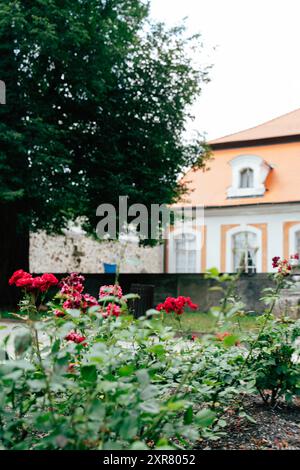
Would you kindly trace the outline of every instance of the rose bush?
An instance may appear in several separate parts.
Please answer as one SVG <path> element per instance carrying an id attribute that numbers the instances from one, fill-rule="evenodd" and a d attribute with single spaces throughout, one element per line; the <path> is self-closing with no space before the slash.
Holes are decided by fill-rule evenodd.
<path id="1" fill-rule="evenodd" d="M 35 278 L 21 270 L 14 273 L 9 282 L 21 288 L 24 293 L 17 316 L 24 320 L 11 339 L 6 337 L 0 349 L 0 447 L 6 449 L 135 449 L 194 448 L 200 438 L 217 439 L 226 431 L 226 411 L 230 409 L 251 420 L 244 408 L 243 397 L 251 393 L 259 393 L 273 404 L 281 396 L 288 398 L 299 393 L 299 367 L 296 359 L 299 322 L 274 321 L 272 310 L 280 289 L 288 282 L 285 268 L 275 274 L 276 288 L 263 294 L 267 309 L 259 319 L 260 326 L 257 334 L 232 334 L 229 329 L 230 323 L 222 324 L 226 315 L 232 322 L 241 312 L 240 300 L 232 295 L 232 286 L 222 302 L 220 330 L 214 335 L 188 338 L 180 337 L 161 320 L 161 316 L 172 314 L 183 319 L 186 307 L 194 310 L 199 307 L 187 297 L 170 298 L 137 320 L 130 313 L 129 299 L 134 298 L 133 294 L 124 295 L 119 284 L 100 287 L 98 299 L 84 292 L 84 277 L 74 272 L 59 282 L 53 275 L 47 274 Z M 39 308 L 55 285 L 59 290 L 47 304 L 46 312 Z M 273 399 L 267 399 L 268 390 L 274 390 Z"/>
<path id="2" fill-rule="evenodd" d="M 284 319 L 272 319 L 257 340 L 254 338 L 253 355 L 253 359 L 249 365 L 250 370 L 254 372 L 256 387 L 265 403 L 270 403 L 272 407 L 277 404 L 278 399 L 283 396 L 288 402 L 296 395 L 300 396 L 300 365 L 299 356 L 300 348 L 297 340 L 300 336 L 300 321 L 292 321 L 286 318 Z"/>

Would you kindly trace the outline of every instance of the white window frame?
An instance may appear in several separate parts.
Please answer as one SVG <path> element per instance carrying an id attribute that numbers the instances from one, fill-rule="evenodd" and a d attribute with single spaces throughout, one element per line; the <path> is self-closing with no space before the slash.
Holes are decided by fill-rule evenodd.
<path id="1" fill-rule="evenodd" d="M 265 185 L 265 181 L 268 174 L 271 168 L 261 157 L 254 155 L 239 155 L 231 160 L 229 163 L 232 169 L 232 186 L 228 188 L 227 193 L 228 198 L 242 197 L 246 197 L 263 196 L 266 190 Z M 240 188 L 241 174 L 243 170 L 250 168 L 253 172 L 253 187 L 247 188 Z"/>
<path id="2" fill-rule="evenodd" d="M 258 248 L 256 254 L 256 273 L 262 272 L 262 231 L 253 226 L 245 225 L 241 225 L 231 229 L 226 233 L 226 272 L 230 273 L 234 272 L 234 263 L 233 250 L 234 236 L 238 233 L 247 231 L 253 233 L 257 236 L 257 240 Z"/>
<path id="3" fill-rule="evenodd" d="M 169 260 L 168 273 L 176 273 L 176 241 L 177 237 L 183 233 L 195 236 L 195 240 L 196 248 L 195 247 L 196 255 L 196 273 L 201 273 L 201 241 L 202 243 L 201 229 L 195 228 L 185 229 L 183 232 L 181 228 L 174 230 L 170 233 L 169 244 Z"/>
<path id="4" fill-rule="evenodd" d="M 296 233 L 299 232 L 300 232 L 300 223 L 296 223 L 298 224 L 292 226 L 289 230 L 289 245 L 290 253 L 288 254 L 289 256 L 296 253 Z"/>

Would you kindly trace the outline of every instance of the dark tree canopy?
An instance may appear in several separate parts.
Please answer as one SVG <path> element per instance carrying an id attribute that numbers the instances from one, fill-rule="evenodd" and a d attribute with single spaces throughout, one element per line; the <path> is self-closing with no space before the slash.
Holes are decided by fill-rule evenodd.
<path id="1" fill-rule="evenodd" d="M 161 24 L 154 24 L 149 21 L 149 4 L 142 0 L 0 0 L 0 79 L 6 82 L 7 104 L 0 106 L 0 209 L 6 213 L 15 215 L 12 231 L 20 236 L 29 230 L 45 229 L 51 232 L 59 232 L 68 220 L 84 214 L 87 218 L 86 227 L 91 234 L 96 228 L 96 207 L 103 202 L 116 203 L 120 195 L 129 195 L 129 203 L 173 203 L 184 190 L 178 183 L 178 177 L 183 169 L 192 165 L 202 165 L 205 153 L 199 142 L 184 142 L 183 135 L 191 104 L 200 93 L 202 84 L 207 80 L 207 70 L 194 67 L 190 52 L 192 47 L 202 48 L 198 37 L 188 38 L 183 27 L 168 30 Z"/>

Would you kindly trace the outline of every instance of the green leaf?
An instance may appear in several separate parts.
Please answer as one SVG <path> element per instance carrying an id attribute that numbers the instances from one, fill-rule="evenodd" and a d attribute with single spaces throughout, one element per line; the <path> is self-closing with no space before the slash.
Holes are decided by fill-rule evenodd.
<path id="1" fill-rule="evenodd" d="M 140 299 L 140 296 L 138 294 L 130 293 L 131 294 L 127 294 L 122 297 L 122 299 L 131 300 L 136 299 Z"/>
<path id="2" fill-rule="evenodd" d="M 226 420 L 222 419 L 219 419 L 217 423 L 219 427 L 220 426 L 222 428 L 226 427 L 227 425 L 227 424 Z"/>
<path id="3" fill-rule="evenodd" d="M 245 418 L 250 422 L 254 424 L 258 423 L 257 422 L 254 418 L 245 412 L 243 411 L 242 411 L 239 413 L 239 417 Z"/>
<path id="4" fill-rule="evenodd" d="M 161 357 L 165 355 L 166 353 L 165 348 L 160 344 L 156 344 L 158 345 L 154 345 L 149 348 L 148 351 L 158 357 Z"/>
<path id="5" fill-rule="evenodd" d="M 98 420 L 102 420 L 104 418 L 106 410 L 105 409 L 105 405 L 102 400 L 95 399 L 92 403 L 88 413 L 90 419 Z"/>
<path id="6" fill-rule="evenodd" d="M 136 375 L 138 380 L 141 385 L 145 386 L 149 384 L 150 383 L 150 379 L 148 371 L 146 369 L 142 369 L 138 371 L 137 370 Z"/>
<path id="7" fill-rule="evenodd" d="M 40 380 L 36 379 L 34 380 L 27 380 L 27 383 L 30 388 L 35 392 L 37 392 L 45 389 L 46 387 L 46 383 L 44 380 Z"/>
<path id="8" fill-rule="evenodd" d="M 199 426 L 204 428 L 212 425 L 216 417 L 216 412 L 212 411 L 214 410 L 209 409 L 205 408 L 207 409 L 203 409 L 196 414 L 195 419 L 196 422 Z"/>
<path id="9" fill-rule="evenodd" d="M 100 302 L 98 303 L 108 303 L 112 302 L 116 303 L 120 303 L 120 299 L 117 297 L 110 295 L 104 297 L 100 297 L 98 301 Z"/>
<path id="10" fill-rule="evenodd" d="M 155 315 L 159 315 L 162 313 L 155 309 L 150 309 L 146 311 L 146 316 L 149 317 Z"/>
<path id="11" fill-rule="evenodd" d="M 150 414 L 156 415 L 159 414 L 160 410 L 160 407 L 158 403 L 154 401 L 150 402 L 150 401 L 142 403 L 139 406 L 141 410 Z"/>
<path id="12" fill-rule="evenodd" d="M 209 291 L 214 292 L 222 292 L 225 290 L 220 286 L 211 286 L 213 287 L 209 287 Z"/>
<path id="13" fill-rule="evenodd" d="M 14 346 L 16 355 L 20 355 L 22 354 L 30 347 L 32 340 L 30 332 L 26 330 L 22 331 L 15 335 L 14 342 Z"/>
<path id="14" fill-rule="evenodd" d="M 138 441 L 134 442 L 131 446 L 131 450 L 149 450 L 149 447 L 144 443 L 140 441 Z"/>
<path id="15" fill-rule="evenodd" d="M 75 318 L 79 318 L 81 314 L 81 311 L 77 309 L 67 309 L 66 311 L 71 317 Z"/>
<path id="16" fill-rule="evenodd" d="M 167 409 L 169 409 L 171 411 L 178 411 L 186 407 L 186 401 L 182 400 L 178 400 L 176 401 L 169 401 L 167 404 Z"/>
<path id="17" fill-rule="evenodd" d="M 97 369 L 95 365 L 85 365 L 81 367 L 80 372 L 82 379 L 89 384 L 92 384 L 96 382 L 97 380 Z"/>
<path id="18" fill-rule="evenodd" d="M 187 425 L 191 424 L 193 421 L 193 409 L 191 405 L 185 412 L 184 417 L 184 424 Z"/>
<path id="19" fill-rule="evenodd" d="M 224 338 L 223 343 L 226 347 L 230 347 L 235 345 L 239 339 L 239 337 L 235 335 L 229 335 Z"/>
<path id="20" fill-rule="evenodd" d="M 119 431 L 120 437 L 125 440 L 130 440 L 136 438 L 136 437 L 138 430 L 138 426 L 137 417 L 133 414 L 130 416 L 128 416 L 122 419 L 121 426 L 120 424 Z"/>
<path id="21" fill-rule="evenodd" d="M 58 339 L 56 339 L 53 344 L 51 350 L 53 354 L 57 353 L 59 351 L 60 347 L 60 340 Z"/>
<path id="22" fill-rule="evenodd" d="M 119 368 L 118 372 L 121 377 L 127 377 L 133 374 L 133 373 L 136 369 L 135 365 L 133 364 L 127 364 L 129 365 L 125 365 Z"/>

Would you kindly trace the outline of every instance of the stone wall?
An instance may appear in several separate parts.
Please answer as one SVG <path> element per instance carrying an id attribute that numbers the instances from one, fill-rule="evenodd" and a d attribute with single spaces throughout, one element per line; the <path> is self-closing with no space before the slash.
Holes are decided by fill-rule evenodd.
<path id="1" fill-rule="evenodd" d="M 101 242 L 90 238 L 81 234 L 72 233 L 59 236 L 50 236 L 43 232 L 32 233 L 30 237 L 30 271 L 34 273 L 47 272 L 51 272 L 56 273 L 78 271 L 84 273 L 100 273 L 104 271 L 103 267 L 103 263 L 117 263 L 121 256 L 120 271 L 124 273 L 159 273 L 163 272 L 163 246 L 158 246 L 153 248 L 149 247 L 145 248 L 139 247 L 137 242 L 129 242 L 120 244 L 116 242 Z"/>
<path id="2" fill-rule="evenodd" d="M 60 277 L 69 272 L 76 271 L 84 273 L 86 277 L 86 291 L 96 296 L 100 285 L 114 283 L 114 276 L 103 273 L 103 263 L 115 263 L 120 257 L 120 253 L 124 248 L 123 244 L 112 242 L 98 242 L 80 234 L 71 234 L 64 236 L 49 236 L 41 232 L 37 234 L 31 234 L 30 241 L 30 270 L 34 273 L 51 272 L 55 273 Z M 205 279 L 204 274 L 163 274 L 163 246 L 152 248 L 143 248 L 132 242 L 125 245 L 125 254 L 121 263 L 120 283 L 125 292 L 130 292 L 130 285 L 136 283 L 154 286 L 154 303 L 156 304 L 164 300 L 168 296 L 174 296 L 181 295 L 190 296 L 195 302 L 199 304 L 202 311 L 206 311 L 213 305 L 217 305 L 220 298 L 220 293 L 208 289 L 213 285 L 212 281 Z M 260 300 L 262 288 L 271 286 L 272 282 L 268 274 L 257 274 L 253 275 L 242 275 L 238 283 L 238 291 L 248 310 L 262 312 L 264 307 Z"/>
<path id="3" fill-rule="evenodd" d="M 132 284 L 141 284 L 154 286 L 154 305 L 156 305 L 168 296 L 175 296 L 182 295 L 191 297 L 193 301 L 199 304 L 199 310 L 206 312 L 211 306 L 218 305 L 220 298 L 220 293 L 216 291 L 211 291 L 209 288 L 213 286 L 214 282 L 205 278 L 203 274 L 137 274 L 121 274 L 119 280 L 124 292 L 129 293 Z M 263 288 L 273 286 L 272 281 L 268 275 L 260 273 L 253 275 L 242 275 L 238 282 L 237 289 L 242 300 L 246 305 L 246 310 L 258 313 L 263 313 L 264 305 L 260 300 Z M 97 297 L 100 285 L 112 284 L 115 276 L 107 274 L 85 274 L 86 280 L 85 285 L 86 291 Z M 65 276 L 65 274 L 60 274 L 59 277 Z"/>

